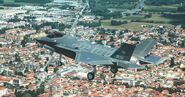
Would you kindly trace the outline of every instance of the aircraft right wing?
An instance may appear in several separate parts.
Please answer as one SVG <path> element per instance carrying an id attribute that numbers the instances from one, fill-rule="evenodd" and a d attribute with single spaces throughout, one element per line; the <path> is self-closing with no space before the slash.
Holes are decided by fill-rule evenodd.
<path id="1" fill-rule="evenodd" d="M 83 62 L 87 64 L 94 65 L 113 65 L 112 61 L 108 58 L 106 57 L 97 55 L 92 53 L 86 52 L 78 52 L 75 58 L 76 62 Z"/>

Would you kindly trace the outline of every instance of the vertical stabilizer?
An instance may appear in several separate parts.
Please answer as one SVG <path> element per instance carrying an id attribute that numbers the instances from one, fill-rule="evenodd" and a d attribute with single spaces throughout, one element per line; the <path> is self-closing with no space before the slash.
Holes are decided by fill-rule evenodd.
<path id="1" fill-rule="evenodd" d="M 116 51 L 115 52 L 112 56 L 111 54 L 111 57 L 117 59 L 122 60 L 129 61 L 134 51 L 135 47 L 135 45 L 128 44 L 124 43 L 125 44 L 121 44 L 123 45 Z"/>

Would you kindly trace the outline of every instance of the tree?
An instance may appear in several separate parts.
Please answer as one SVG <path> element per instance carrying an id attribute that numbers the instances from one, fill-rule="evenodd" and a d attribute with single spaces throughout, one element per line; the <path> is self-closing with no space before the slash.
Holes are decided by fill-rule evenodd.
<path id="1" fill-rule="evenodd" d="M 172 57 L 170 63 L 170 67 L 174 67 L 175 65 L 174 61 L 174 57 Z"/>
<path id="2" fill-rule="evenodd" d="M 55 69 L 54 67 L 54 72 L 56 73 L 59 69 L 56 67 Z"/>
<path id="3" fill-rule="evenodd" d="M 87 0 L 82 0 L 83 3 L 87 2 L 85 1 Z"/>
<path id="4" fill-rule="evenodd" d="M 22 72 L 16 71 L 15 70 L 15 75 L 24 76 L 25 76 Z"/>
<path id="5" fill-rule="evenodd" d="M 22 97 L 32 97 L 32 95 L 28 93 L 25 93 L 25 95 L 24 93 Z"/>
<path id="6" fill-rule="evenodd" d="M 10 29 L 8 28 L 3 28 L 0 30 L 0 34 L 5 34 L 6 31 Z"/>
<path id="7" fill-rule="evenodd" d="M 44 83 L 45 85 L 45 82 L 42 82 L 37 90 L 37 93 L 38 95 L 44 93 L 45 87 Z"/>
<path id="8" fill-rule="evenodd" d="M 48 72 L 48 66 L 46 66 L 47 67 L 43 70 L 47 72 Z"/>
<path id="9" fill-rule="evenodd" d="M 109 12 L 109 11 L 105 6 L 100 4 L 96 4 L 95 6 L 96 7 L 92 9 L 92 11 L 95 15 L 102 16 L 106 17 Z"/>
<path id="10" fill-rule="evenodd" d="M 23 40 L 21 42 L 22 47 L 25 47 L 27 42 L 30 40 L 29 35 L 25 35 Z"/>
<path id="11" fill-rule="evenodd" d="M 152 13 L 148 13 L 150 14 L 147 14 L 143 17 L 146 18 L 151 18 L 152 17 Z"/>
<path id="12" fill-rule="evenodd" d="M 105 32 L 106 32 L 104 28 L 100 28 L 99 30 L 98 28 L 99 34 L 105 34 Z"/>
<path id="13" fill-rule="evenodd" d="M 180 12 L 185 12 L 185 4 L 181 5 L 183 6 L 178 7 L 177 11 L 178 10 Z"/>
<path id="14" fill-rule="evenodd" d="M 20 62 L 21 61 L 20 57 L 18 53 L 16 53 L 15 56 L 15 61 Z"/>
<path id="15" fill-rule="evenodd" d="M 183 48 L 185 48 L 185 39 L 184 39 L 181 44 L 180 46 Z"/>
<path id="16" fill-rule="evenodd" d="M 106 77 L 103 73 L 100 73 L 101 80 L 102 78 L 103 80 L 103 85 L 107 84 Z"/>
<path id="17" fill-rule="evenodd" d="M 30 72 L 29 71 L 28 66 L 27 68 L 26 66 L 24 73 Z"/>
<path id="18" fill-rule="evenodd" d="M 121 21 L 111 20 L 111 25 L 116 26 L 128 23 L 127 21 Z"/>

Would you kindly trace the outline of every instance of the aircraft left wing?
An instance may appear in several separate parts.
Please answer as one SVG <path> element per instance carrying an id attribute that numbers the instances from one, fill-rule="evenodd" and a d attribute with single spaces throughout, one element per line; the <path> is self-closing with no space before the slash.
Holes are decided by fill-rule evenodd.
<path id="1" fill-rule="evenodd" d="M 77 63 L 78 62 L 83 62 L 87 64 L 94 65 L 113 65 L 112 61 L 110 59 L 103 56 L 100 56 L 92 53 L 86 52 L 78 52 L 75 59 Z"/>

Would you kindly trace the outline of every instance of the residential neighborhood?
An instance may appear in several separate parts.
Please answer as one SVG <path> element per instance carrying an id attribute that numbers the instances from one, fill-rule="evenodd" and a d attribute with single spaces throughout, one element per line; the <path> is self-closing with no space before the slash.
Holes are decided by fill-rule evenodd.
<path id="1" fill-rule="evenodd" d="M 140 25 L 140 30 L 126 29 L 110 29 L 102 25 L 103 17 L 92 14 L 89 5 L 88 0 L 56 0 L 42 5 L 23 5 L 14 7 L 0 5 L 0 97 L 61 97 L 65 96 L 74 97 L 97 97 L 101 96 L 110 97 L 129 97 L 133 96 L 144 97 L 161 97 L 165 96 L 178 97 L 183 97 L 185 93 L 185 29 L 180 25 L 172 25 L 168 26 L 160 24 L 144 24 Z M 131 69 L 126 70 L 120 68 L 116 75 L 110 72 L 110 68 L 106 67 L 98 66 L 97 71 L 96 78 L 90 82 L 87 78 L 87 72 L 93 69 L 90 65 L 83 63 L 78 63 L 73 60 L 63 55 L 60 61 L 60 54 L 43 47 L 36 42 L 36 39 L 43 37 L 55 32 L 62 33 L 89 41 L 95 44 L 100 44 L 111 48 L 112 47 L 119 48 L 123 43 L 136 44 L 140 41 L 148 38 L 152 38 L 156 40 L 157 44 L 150 53 L 157 56 L 161 57 L 164 62 L 158 65 L 152 64 L 153 65 L 143 64 L 146 68 L 141 70 Z M 138 0 L 139 4 L 136 8 L 122 12 L 123 17 L 128 16 L 125 14 L 134 14 L 140 12 L 144 5 L 144 0 Z"/>

